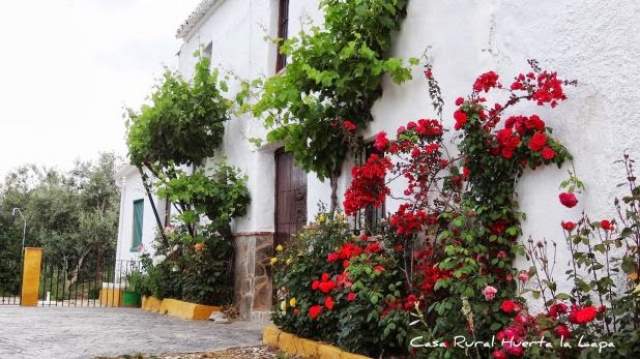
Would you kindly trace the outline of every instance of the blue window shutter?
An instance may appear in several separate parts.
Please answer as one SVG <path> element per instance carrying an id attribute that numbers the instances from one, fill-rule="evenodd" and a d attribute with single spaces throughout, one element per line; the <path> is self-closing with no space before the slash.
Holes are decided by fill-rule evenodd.
<path id="1" fill-rule="evenodd" d="M 142 228 L 143 224 L 144 204 L 144 200 L 140 199 L 133 202 L 133 236 L 131 250 L 133 252 L 139 251 L 140 246 L 142 243 Z"/>

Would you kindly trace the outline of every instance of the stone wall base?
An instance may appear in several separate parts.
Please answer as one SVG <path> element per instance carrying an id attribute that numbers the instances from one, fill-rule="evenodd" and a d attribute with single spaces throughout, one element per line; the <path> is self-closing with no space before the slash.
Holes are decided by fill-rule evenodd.
<path id="1" fill-rule="evenodd" d="M 262 317 L 271 310 L 273 292 L 269 262 L 273 252 L 273 233 L 261 232 L 254 233 L 239 233 L 234 236 L 235 262 L 235 278 L 234 301 L 239 311 L 240 318 L 244 320 L 251 320 Z"/>

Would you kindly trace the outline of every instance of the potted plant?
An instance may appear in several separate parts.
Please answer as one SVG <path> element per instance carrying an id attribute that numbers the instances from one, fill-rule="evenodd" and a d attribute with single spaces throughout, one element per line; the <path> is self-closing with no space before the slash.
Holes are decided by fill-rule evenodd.
<path id="1" fill-rule="evenodd" d="M 123 306 L 128 307 L 132 307 L 137 308 L 141 306 L 141 301 L 142 289 L 144 286 L 145 276 L 139 271 L 132 271 L 127 277 L 127 285 L 123 293 Z"/>

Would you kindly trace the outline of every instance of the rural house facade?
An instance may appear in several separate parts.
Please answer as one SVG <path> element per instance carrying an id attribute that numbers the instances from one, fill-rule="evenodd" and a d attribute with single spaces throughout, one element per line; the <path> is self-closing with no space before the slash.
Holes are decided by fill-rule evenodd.
<path id="1" fill-rule="evenodd" d="M 393 55 L 401 58 L 420 57 L 427 48 L 434 74 L 443 89 L 445 126 L 452 127 L 455 98 L 466 94 L 477 75 L 491 69 L 503 75 L 506 84 L 518 73 L 527 70 L 527 59 L 537 58 L 543 68 L 552 68 L 570 79 L 579 79 L 578 87 L 567 89 L 569 100 L 552 113 L 542 109 L 541 116 L 557 130 L 553 134 L 562 139 L 574 156 L 575 169 L 586 184 L 589 196 L 570 212 L 576 218 L 583 208 L 606 217 L 623 171 L 611 163 L 626 151 L 638 159 L 640 134 L 635 125 L 640 123 L 640 93 L 637 89 L 640 75 L 634 60 L 640 56 L 640 44 L 611 24 L 624 24 L 640 32 L 638 7 L 629 2 L 611 3 L 596 1 L 548 1 L 529 3 L 502 0 L 480 1 L 432 1 L 414 0 L 409 2 L 408 14 L 395 40 Z M 270 310 L 272 294 L 268 263 L 275 244 L 285 242 L 288 237 L 314 218 L 320 202 L 329 203 L 331 190 L 328 181 L 322 182 L 312 173 L 304 173 L 276 143 L 257 147 L 249 139 L 264 138 L 267 132 L 258 119 L 245 115 L 227 122 L 222 149 L 227 161 L 247 175 L 252 201 L 247 215 L 233 222 L 236 251 L 236 303 L 245 318 L 262 316 Z M 211 57 L 213 65 L 241 80 L 272 76 L 286 67 L 286 59 L 279 55 L 275 44 L 264 38 L 294 36 L 302 29 L 322 22 L 317 0 L 204 0 L 179 29 L 177 35 L 183 42 L 179 52 L 179 73 L 190 79 L 197 58 L 192 55 L 198 50 Z M 555 240 L 564 238 L 557 219 L 567 215 L 566 210 L 549 204 L 555 203 L 559 183 L 567 177 L 567 168 L 548 168 L 534 173 L 525 173 L 518 186 L 519 206 L 528 215 L 523 227 L 524 235 Z M 422 69 L 416 66 L 411 81 L 399 86 L 385 80 L 383 97 L 372 108 L 374 120 L 363 135 L 369 141 L 379 131 L 390 133 L 409 121 L 434 117 Z M 152 251 L 155 222 L 136 169 L 129 166 L 121 170 L 122 200 L 118 247 L 118 259 L 136 258 L 142 250 Z M 344 165 L 338 188 L 340 196 L 350 182 L 350 170 L 358 156 Z M 391 213 L 397 209 L 398 201 L 388 198 L 384 210 Z M 239 83 L 231 81 L 230 94 L 238 91 Z M 166 205 L 159 200 L 159 207 L 164 219 Z M 402 183 L 395 183 L 391 191 L 402 189 Z M 561 259 L 565 248 L 559 245 Z M 531 111 L 541 111 L 532 104 Z"/>

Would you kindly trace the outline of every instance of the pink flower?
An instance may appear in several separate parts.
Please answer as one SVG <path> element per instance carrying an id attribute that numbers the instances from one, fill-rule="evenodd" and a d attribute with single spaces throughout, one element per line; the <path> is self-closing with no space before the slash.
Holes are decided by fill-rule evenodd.
<path id="1" fill-rule="evenodd" d="M 494 299 L 497 292 L 497 290 L 495 287 L 491 286 L 487 286 L 483 289 L 482 293 L 485 298 L 487 301 L 491 301 Z"/>
<path id="2" fill-rule="evenodd" d="M 529 280 L 529 276 L 527 272 L 525 271 L 520 271 L 518 275 L 518 279 L 523 283 L 525 283 Z"/>

